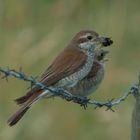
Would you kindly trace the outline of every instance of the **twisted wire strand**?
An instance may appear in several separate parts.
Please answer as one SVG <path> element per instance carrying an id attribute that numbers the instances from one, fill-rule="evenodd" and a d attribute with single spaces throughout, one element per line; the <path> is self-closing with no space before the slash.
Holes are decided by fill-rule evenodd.
<path id="1" fill-rule="evenodd" d="M 2 79 L 6 78 L 7 82 L 8 80 L 7 78 L 11 76 L 12 77 L 14 77 L 20 80 L 22 80 L 30 83 L 32 87 L 33 86 L 36 86 L 40 88 L 45 90 L 49 90 L 53 95 L 54 97 L 57 96 L 58 96 L 68 101 L 73 101 L 71 102 L 77 103 L 84 107 L 85 110 L 90 103 L 90 105 L 94 105 L 95 109 L 97 108 L 106 107 L 106 111 L 108 110 L 115 111 L 111 108 L 114 106 L 119 104 L 127 99 L 130 95 L 134 95 L 135 96 L 138 92 L 138 84 L 134 84 L 123 96 L 117 99 L 112 99 L 105 102 L 95 101 L 97 100 L 91 100 L 85 97 L 84 97 L 73 95 L 67 91 L 63 89 L 58 87 L 59 88 L 53 87 L 47 87 L 41 83 L 31 76 L 28 76 L 24 73 L 23 73 L 21 69 L 18 71 L 7 68 L 8 69 L 2 68 L 0 66 L 0 73 L 4 74 L 4 77 L 3 75 Z"/>

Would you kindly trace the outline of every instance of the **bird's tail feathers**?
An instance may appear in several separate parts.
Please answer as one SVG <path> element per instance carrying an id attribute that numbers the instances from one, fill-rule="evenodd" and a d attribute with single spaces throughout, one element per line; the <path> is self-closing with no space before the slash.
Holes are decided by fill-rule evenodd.
<path id="1" fill-rule="evenodd" d="M 25 99 L 26 101 L 24 101 L 24 96 L 22 98 L 21 96 L 21 101 L 23 101 L 21 105 L 22 105 L 20 109 L 13 114 L 8 120 L 9 127 L 10 126 L 12 126 L 16 124 L 23 116 L 29 109 L 30 107 L 40 99 L 43 98 L 43 95 L 44 97 L 46 92 L 45 91 L 39 94 L 34 94 L 34 96 L 30 96 L 32 97 L 26 99 L 26 96 Z"/>
<path id="2" fill-rule="evenodd" d="M 26 94 L 28 95 L 25 95 L 21 97 L 15 99 L 14 101 L 19 105 L 21 105 L 28 101 L 31 96 L 32 95 Z"/>
<path id="3" fill-rule="evenodd" d="M 43 90 L 41 89 L 36 89 L 38 90 L 33 91 L 35 90 L 31 91 L 33 90 L 30 91 L 25 95 L 21 97 L 15 99 L 14 101 L 19 105 L 23 105 L 24 104 L 32 98 L 34 98 L 38 96 L 42 93 Z"/>
<path id="4" fill-rule="evenodd" d="M 20 120 L 30 107 L 31 106 L 24 106 L 22 107 L 9 118 L 8 121 L 9 126 L 13 126 L 14 125 Z"/>

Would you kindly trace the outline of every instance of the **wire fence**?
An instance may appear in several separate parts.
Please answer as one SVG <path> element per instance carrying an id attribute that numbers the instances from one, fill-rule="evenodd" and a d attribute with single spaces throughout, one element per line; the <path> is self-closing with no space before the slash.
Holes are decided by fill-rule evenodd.
<path id="1" fill-rule="evenodd" d="M 133 84 L 127 92 L 123 94 L 120 98 L 116 99 L 113 99 L 103 102 L 98 101 L 89 99 L 90 98 L 78 96 L 74 95 L 63 89 L 58 87 L 47 87 L 33 77 L 32 76 L 28 76 L 23 72 L 22 71 L 21 67 L 19 71 L 18 71 L 7 68 L 8 69 L 2 68 L 0 66 L 0 74 L 4 75 L 0 78 L 5 79 L 8 81 L 8 77 L 10 77 L 10 76 L 30 83 L 32 89 L 32 86 L 35 86 L 41 89 L 48 90 L 54 95 L 52 96 L 58 96 L 66 100 L 67 101 L 71 101 L 75 103 L 79 104 L 86 109 L 88 105 L 93 105 L 95 109 L 97 108 L 106 107 L 106 111 L 108 110 L 115 111 L 111 108 L 114 106 L 119 104 L 127 99 L 130 95 L 134 95 L 135 96 L 138 92 L 138 84 Z"/>

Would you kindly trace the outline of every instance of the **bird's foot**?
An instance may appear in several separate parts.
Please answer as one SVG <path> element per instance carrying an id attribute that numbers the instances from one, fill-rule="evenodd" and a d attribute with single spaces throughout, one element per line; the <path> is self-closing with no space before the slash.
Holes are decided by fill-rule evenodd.
<path id="1" fill-rule="evenodd" d="M 80 106 L 82 106 L 85 110 L 87 108 L 88 104 L 88 103 L 90 99 L 89 99 L 86 97 L 79 97 L 77 96 L 73 98 L 73 102 L 80 104 Z"/>

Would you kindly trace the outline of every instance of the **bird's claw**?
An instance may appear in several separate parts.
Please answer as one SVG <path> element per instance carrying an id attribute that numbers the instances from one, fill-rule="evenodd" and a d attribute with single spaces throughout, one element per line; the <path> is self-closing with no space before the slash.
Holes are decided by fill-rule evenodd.
<path id="1" fill-rule="evenodd" d="M 74 97 L 73 100 L 73 102 L 80 104 L 80 106 L 82 106 L 85 110 L 88 106 L 88 103 L 90 99 L 89 99 L 85 97 Z"/>

